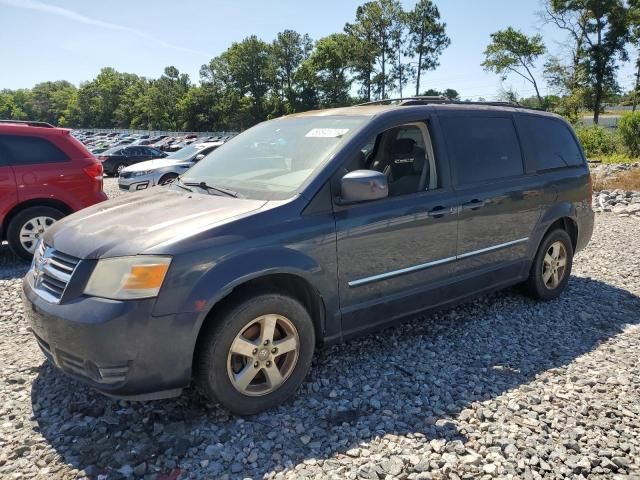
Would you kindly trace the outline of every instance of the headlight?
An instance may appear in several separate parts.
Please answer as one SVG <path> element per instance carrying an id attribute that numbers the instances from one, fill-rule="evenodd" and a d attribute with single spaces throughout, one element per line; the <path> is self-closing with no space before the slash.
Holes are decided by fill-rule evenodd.
<path id="1" fill-rule="evenodd" d="M 171 261 L 171 257 L 153 256 L 131 256 L 129 257 L 118 257 L 99 260 L 87 284 L 84 293 L 93 296 L 120 300 L 150 298 L 157 296 L 164 280 Z"/>
<path id="2" fill-rule="evenodd" d="M 146 171 L 140 171 L 134 172 L 134 175 L 135 177 L 148 175 L 148 174 L 152 173 L 152 170 L 148 170 Z"/>

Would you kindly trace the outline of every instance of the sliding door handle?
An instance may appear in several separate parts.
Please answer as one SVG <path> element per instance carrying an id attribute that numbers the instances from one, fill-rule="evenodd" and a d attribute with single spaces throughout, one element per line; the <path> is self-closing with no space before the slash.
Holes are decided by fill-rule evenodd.
<path id="1" fill-rule="evenodd" d="M 474 199 L 470 201 L 462 204 L 462 209 L 463 211 L 470 210 L 475 210 L 484 206 L 487 203 L 483 200 L 478 199 Z"/>
<path id="2" fill-rule="evenodd" d="M 427 216 L 434 218 L 441 218 L 447 215 L 454 214 L 456 211 L 456 207 L 437 206 L 427 212 Z"/>

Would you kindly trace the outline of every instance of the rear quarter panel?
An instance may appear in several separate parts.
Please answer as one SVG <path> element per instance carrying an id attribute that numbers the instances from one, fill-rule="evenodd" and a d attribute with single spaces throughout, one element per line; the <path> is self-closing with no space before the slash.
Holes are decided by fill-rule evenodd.
<path id="1" fill-rule="evenodd" d="M 102 190 L 102 182 L 91 180 L 82 169 L 95 161 L 91 153 L 70 135 L 56 134 L 44 137 L 59 148 L 69 157 L 70 161 L 45 164 L 24 165 L 12 167 L 15 175 L 19 203 L 32 200 L 45 199 L 52 199 L 60 201 L 69 207 L 73 212 L 107 199 Z"/>

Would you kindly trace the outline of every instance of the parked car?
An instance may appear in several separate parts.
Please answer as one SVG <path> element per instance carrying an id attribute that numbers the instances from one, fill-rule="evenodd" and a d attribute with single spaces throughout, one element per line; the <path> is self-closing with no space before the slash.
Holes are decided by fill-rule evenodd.
<path id="1" fill-rule="evenodd" d="M 102 167 L 88 150 L 65 129 L 55 128 L 48 123 L 1 120 L 0 125 L 0 241 L 6 240 L 13 252 L 25 259 L 31 259 L 40 238 L 53 223 L 66 215 L 107 199 L 102 187 Z"/>
<path id="2" fill-rule="evenodd" d="M 249 129 L 207 156 L 171 185 L 128 195 L 85 210 L 54 225 L 46 234 L 24 283 L 25 311 L 42 350 L 60 369 L 111 396 L 138 399 L 162 398 L 177 395 L 194 380 L 206 395 L 238 414 L 252 414 L 282 404 L 294 394 L 308 372 L 315 347 L 353 338 L 424 310 L 440 308 L 510 285 L 521 284 L 535 299 L 548 300 L 559 296 L 569 281 L 574 253 L 584 248 L 592 235 L 591 181 L 584 155 L 572 128 L 558 115 L 506 105 L 458 103 L 415 98 L 392 105 L 371 105 L 297 114 L 263 123 Z M 43 284 L 53 273 L 64 278 L 54 295 Z M 57 258 L 65 258 L 64 270 L 58 270 Z"/>
<path id="3" fill-rule="evenodd" d="M 124 168 L 120 173 L 118 181 L 120 190 L 131 191 L 139 191 L 157 185 L 167 185 L 212 151 L 224 143 L 222 142 L 207 142 L 194 144 L 188 146 L 163 158 L 146 161 Z"/>
<path id="4" fill-rule="evenodd" d="M 163 158 L 167 156 L 166 153 L 148 146 L 118 146 L 110 149 L 104 152 L 97 157 L 102 163 L 105 173 L 114 176 L 118 176 L 124 167 L 155 158 Z"/>

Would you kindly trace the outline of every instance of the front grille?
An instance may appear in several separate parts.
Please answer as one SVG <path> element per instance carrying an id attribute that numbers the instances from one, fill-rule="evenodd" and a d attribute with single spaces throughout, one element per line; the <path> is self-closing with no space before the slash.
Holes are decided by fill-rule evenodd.
<path id="1" fill-rule="evenodd" d="M 120 178 L 129 178 L 133 176 L 133 172 L 121 171 L 120 175 Z"/>
<path id="2" fill-rule="evenodd" d="M 41 243 L 40 247 L 34 256 L 33 269 L 35 291 L 46 300 L 53 303 L 59 303 L 72 276 L 80 260 L 80 259 L 63 253 Z"/>

